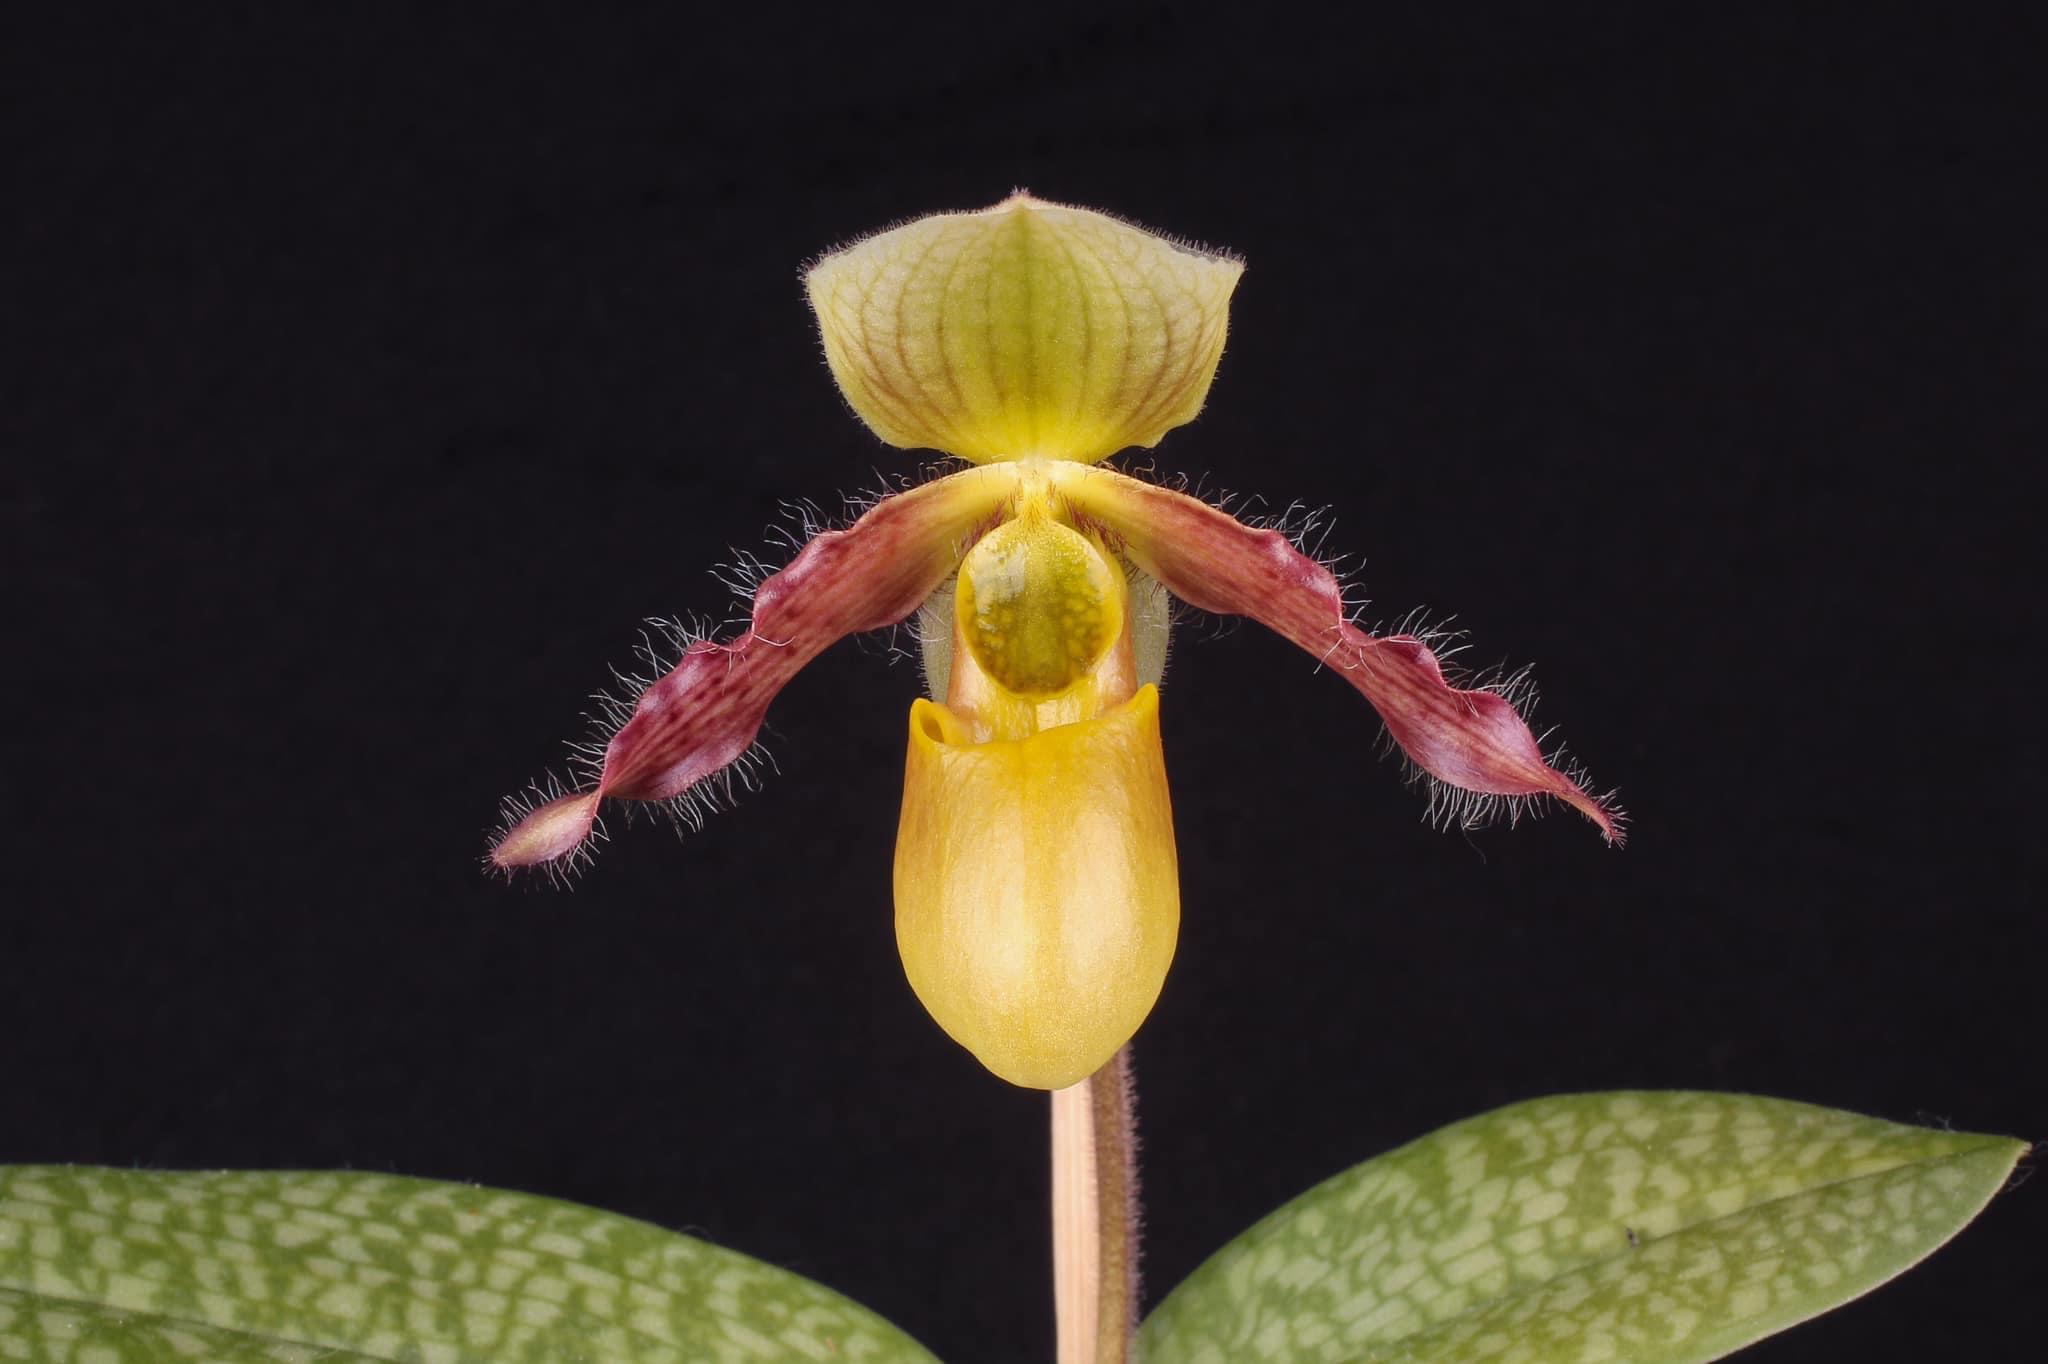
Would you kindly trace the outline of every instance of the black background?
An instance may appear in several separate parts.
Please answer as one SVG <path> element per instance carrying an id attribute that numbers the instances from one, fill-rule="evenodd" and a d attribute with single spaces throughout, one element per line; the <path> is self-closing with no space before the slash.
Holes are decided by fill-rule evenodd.
<path id="1" fill-rule="evenodd" d="M 759 7 L 549 20 L 239 14 L 45 23 L 13 41 L 1 502 L 8 596 L 0 1160 L 380 1169 L 530 1189 L 681 1226 L 828 1282 L 960 1361 L 1050 1358 L 1042 1097 L 994 1081 L 928 1023 L 900 977 L 888 878 L 912 667 L 882 643 L 834 648 L 787 690 L 766 735 L 780 774 L 685 844 L 642 821 L 570 892 L 489 880 L 476 864 L 500 797 L 552 764 L 647 616 L 730 609 L 706 568 L 762 541 L 783 500 L 862 492 L 919 466 L 854 423 L 821 365 L 796 272 L 819 249 L 912 214 L 990 204 L 1016 184 L 1240 251 L 1249 263 L 1209 410 L 1158 448 L 1157 464 L 1283 505 L 1328 505 L 1380 619 L 1424 604 L 1472 631 L 1472 663 L 1537 663 L 1539 713 L 1635 817 L 1622 853 L 1568 814 L 1464 836 L 1426 827 L 1356 695 L 1258 627 L 1181 631 L 1163 711 L 1185 881 L 1180 957 L 1139 1041 L 1151 1300 L 1267 1209 L 1340 1168 L 1465 1114 L 1543 1092 L 1637 1085 L 1749 1090 L 1972 1129 L 2048 1136 L 2038 1001 L 2037 501 L 2016 491 L 2040 451 L 2042 252 L 2024 217 L 2038 169 L 2038 24 L 1892 19 L 1869 7 L 1694 19 L 1368 13 L 1338 32 L 1256 5 L 1230 16 L 1040 5 L 783 16 Z M 2040 1337 L 2044 1218 L 2035 1184 L 1898 1285 L 1756 1351 L 1758 1361 L 1999 1358 Z"/>

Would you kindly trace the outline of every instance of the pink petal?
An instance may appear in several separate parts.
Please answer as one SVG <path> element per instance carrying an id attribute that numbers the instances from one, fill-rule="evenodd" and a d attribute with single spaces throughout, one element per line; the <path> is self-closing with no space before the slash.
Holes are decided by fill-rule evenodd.
<path id="1" fill-rule="evenodd" d="M 807 543 L 789 565 L 761 582 L 754 592 L 751 627 L 730 641 L 699 641 L 688 646 L 674 668 L 642 692 L 628 721 L 608 740 L 596 788 L 549 801 L 521 817 L 495 841 L 490 860 L 501 868 L 547 864 L 573 854 L 589 836 L 600 798 L 658 801 L 677 798 L 744 755 L 753 742 L 770 702 L 795 673 L 840 637 L 896 624 L 915 612 L 956 566 L 962 545 L 1003 503 L 1015 488 L 1014 470 L 998 466 L 964 471 L 882 500 L 845 530 L 824 532 Z"/>
<path id="2" fill-rule="evenodd" d="M 1335 576 L 1275 530 L 1254 530 L 1200 500 L 1100 468 L 1060 470 L 1060 487 L 1075 510 L 1118 538 L 1133 560 L 1177 597 L 1204 611 L 1254 618 L 1338 670 L 1377 709 L 1395 742 L 1425 773 L 1464 792 L 1511 798 L 1552 795 L 1592 819 L 1612 845 L 1623 841 L 1622 815 L 1610 803 L 1546 761 L 1534 736 L 1512 704 L 1494 691 L 1457 689 L 1447 683 L 1436 655 L 1420 639 L 1406 635 L 1375 637 L 1350 624 Z"/>

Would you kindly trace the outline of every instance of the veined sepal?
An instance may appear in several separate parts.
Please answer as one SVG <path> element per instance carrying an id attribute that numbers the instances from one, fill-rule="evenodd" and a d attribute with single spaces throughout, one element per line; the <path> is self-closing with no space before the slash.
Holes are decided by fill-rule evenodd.
<path id="1" fill-rule="evenodd" d="M 806 284 L 832 374 L 857 415 L 890 445 L 936 449 L 976 462 L 1040 457 L 1092 462 L 1131 446 L 1149 446 L 1199 412 L 1224 345 L 1229 300 L 1244 267 L 1234 258 L 1181 245 L 1099 212 L 1045 202 L 1021 192 L 986 210 L 926 216 L 826 255 L 807 271 Z"/>

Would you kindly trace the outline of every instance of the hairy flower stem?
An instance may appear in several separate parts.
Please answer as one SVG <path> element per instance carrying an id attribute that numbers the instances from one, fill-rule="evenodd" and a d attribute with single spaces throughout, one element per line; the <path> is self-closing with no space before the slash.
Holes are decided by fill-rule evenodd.
<path id="1" fill-rule="evenodd" d="M 1054 1283 L 1058 1364 L 1128 1364 L 1136 1320 L 1138 1273 L 1137 1177 L 1133 1087 L 1129 1047 L 1125 1046 L 1094 1076 L 1051 1095 L 1051 1132 Z"/>

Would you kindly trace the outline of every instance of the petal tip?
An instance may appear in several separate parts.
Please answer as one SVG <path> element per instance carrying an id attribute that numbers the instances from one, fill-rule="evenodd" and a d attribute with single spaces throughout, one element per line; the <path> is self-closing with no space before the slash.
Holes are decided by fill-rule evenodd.
<path id="1" fill-rule="evenodd" d="M 495 841 L 488 855 L 491 866 L 504 872 L 554 863 L 577 852 L 591 835 L 601 794 L 595 791 L 566 795 L 537 806 L 516 821 Z"/>
<path id="2" fill-rule="evenodd" d="M 1618 849 L 1625 847 L 1628 837 L 1628 814 L 1616 803 L 1614 791 L 1597 796 L 1574 780 L 1569 794 L 1559 793 L 1564 801 L 1578 811 L 1596 826 L 1608 847 Z"/>

